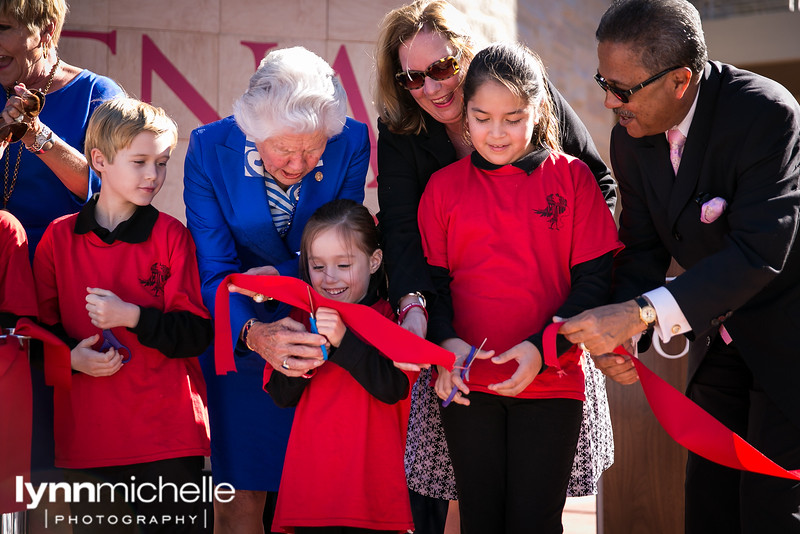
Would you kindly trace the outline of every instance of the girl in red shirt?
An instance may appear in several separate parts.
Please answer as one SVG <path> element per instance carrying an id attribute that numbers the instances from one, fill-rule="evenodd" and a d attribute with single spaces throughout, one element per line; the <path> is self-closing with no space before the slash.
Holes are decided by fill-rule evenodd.
<path id="1" fill-rule="evenodd" d="M 337 312 L 331 308 L 321 307 L 315 310 L 317 328 L 327 339 L 328 361 L 307 378 L 291 377 L 265 369 L 265 388 L 279 407 L 297 406 L 286 454 L 272 529 L 279 532 L 345 534 L 387 532 L 405 532 L 413 526 L 403 464 L 403 454 L 408 407 L 409 378 L 388 359 L 348 329 Z M 320 207 L 306 224 L 301 241 L 300 276 L 323 296 L 338 301 L 368 305 L 391 319 L 394 315 L 386 298 L 386 281 L 375 223 L 367 208 L 351 200 L 339 198 Z"/>
<path id="2" fill-rule="evenodd" d="M 438 396 L 446 400 L 454 391 L 452 404 L 440 411 L 454 470 L 459 498 L 462 533 L 562 533 L 561 517 L 581 423 L 584 382 L 580 351 L 563 338 L 558 341 L 559 370 L 543 365 L 542 332 L 555 315 L 568 317 L 608 300 L 613 252 L 620 247 L 614 221 L 586 164 L 559 151 L 557 128 L 541 60 L 524 46 L 497 44 L 476 54 L 464 81 L 465 127 L 475 151 L 469 156 L 433 174 L 423 194 L 418 217 L 424 251 L 439 294 L 431 306 L 427 337 L 460 356 L 462 369 L 468 354 L 486 340 L 467 376 L 463 369 L 439 373 L 436 386 Z"/>

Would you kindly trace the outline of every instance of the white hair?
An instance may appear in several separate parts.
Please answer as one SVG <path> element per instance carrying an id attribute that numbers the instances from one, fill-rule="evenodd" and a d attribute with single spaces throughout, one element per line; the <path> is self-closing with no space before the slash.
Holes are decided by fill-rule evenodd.
<path id="1" fill-rule="evenodd" d="M 233 105 L 235 120 L 244 133 L 258 142 L 273 136 L 287 133 L 296 134 L 308 134 L 322 132 L 329 138 L 340 133 L 345 125 L 347 107 L 345 90 L 327 62 L 302 46 L 269 51 L 262 60 L 258 68 L 251 78 L 248 90 Z"/>

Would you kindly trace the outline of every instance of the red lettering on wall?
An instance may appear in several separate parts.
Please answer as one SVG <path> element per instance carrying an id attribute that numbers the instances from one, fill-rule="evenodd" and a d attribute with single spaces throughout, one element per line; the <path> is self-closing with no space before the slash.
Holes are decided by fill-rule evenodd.
<path id="1" fill-rule="evenodd" d="M 199 118 L 202 123 L 209 123 L 220 119 L 218 113 L 188 81 L 158 48 L 152 40 L 146 35 L 142 35 L 142 82 L 141 99 L 146 102 L 152 102 L 152 93 L 153 73 L 157 73 L 183 103 Z"/>
<path id="2" fill-rule="evenodd" d="M 251 49 L 253 53 L 255 61 L 255 66 L 254 71 L 257 69 L 266 52 L 272 48 L 276 47 L 279 43 L 268 43 L 245 41 L 240 41 L 241 44 Z"/>
<path id="3" fill-rule="evenodd" d="M 105 44 L 110 50 L 112 54 L 116 55 L 116 29 L 108 32 L 81 31 L 67 30 L 63 30 L 61 34 L 62 37 L 66 37 L 90 39 L 99 41 Z"/>
<path id="4" fill-rule="evenodd" d="M 354 118 L 366 124 L 368 128 L 369 138 L 371 147 L 370 164 L 374 176 L 377 176 L 377 150 L 376 139 L 372 124 L 363 99 L 348 55 L 345 46 L 341 45 L 333 65 L 334 70 L 337 72 L 348 95 L 348 99 Z M 367 187 L 377 187 L 377 183 L 375 177 L 373 180 L 367 184 Z"/>

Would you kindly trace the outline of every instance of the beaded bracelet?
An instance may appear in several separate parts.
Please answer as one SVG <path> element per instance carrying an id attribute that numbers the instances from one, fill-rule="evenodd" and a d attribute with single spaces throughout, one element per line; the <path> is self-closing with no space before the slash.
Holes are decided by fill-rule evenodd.
<path id="1" fill-rule="evenodd" d="M 428 314 L 426 309 L 421 303 L 417 302 L 413 302 L 404 306 L 399 312 L 398 317 L 398 321 L 397 319 L 398 324 L 402 324 L 406 316 L 411 309 L 416 307 L 422 309 L 425 316 L 426 322 L 428 319 Z"/>

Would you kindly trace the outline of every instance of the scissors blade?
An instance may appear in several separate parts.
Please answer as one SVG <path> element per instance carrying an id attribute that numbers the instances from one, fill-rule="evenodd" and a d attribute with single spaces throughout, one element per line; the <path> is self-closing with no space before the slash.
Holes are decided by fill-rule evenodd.
<path id="1" fill-rule="evenodd" d="M 465 368 L 462 372 L 462 377 L 465 381 L 469 381 L 469 374 L 471 367 L 477 356 L 480 352 L 485 344 L 488 338 L 485 338 L 477 349 L 472 357 L 469 362 L 466 362 Z"/>
<path id="2" fill-rule="evenodd" d="M 309 300 L 310 312 L 310 324 L 312 333 L 318 334 L 319 332 L 316 324 L 316 320 L 314 312 L 315 309 L 312 295 L 309 287 L 307 285 L 307 291 Z M 323 356 L 323 360 L 328 360 L 328 353 L 326 348 L 324 344 L 320 346 Z"/>
<path id="3" fill-rule="evenodd" d="M 309 302 L 310 311 L 310 315 L 312 319 L 315 319 L 314 312 L 315 308 L 312 295 L 309 287 L 307 285 L 307 291 Z"/>

